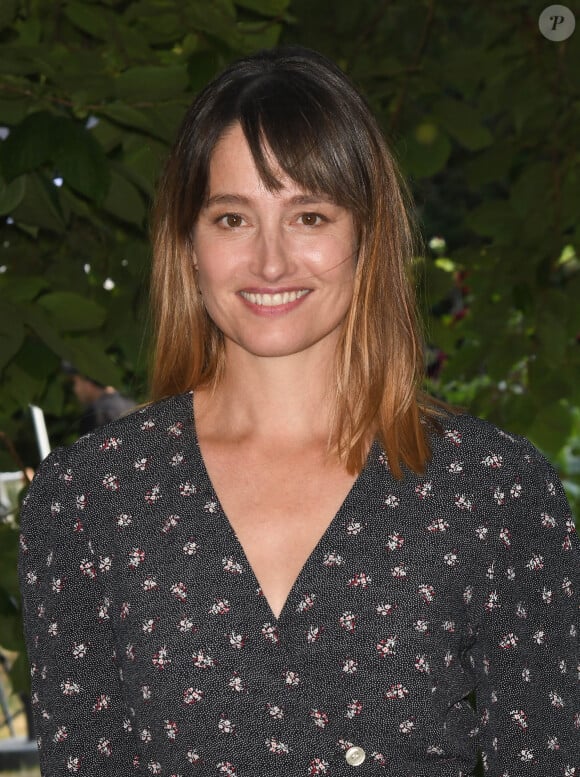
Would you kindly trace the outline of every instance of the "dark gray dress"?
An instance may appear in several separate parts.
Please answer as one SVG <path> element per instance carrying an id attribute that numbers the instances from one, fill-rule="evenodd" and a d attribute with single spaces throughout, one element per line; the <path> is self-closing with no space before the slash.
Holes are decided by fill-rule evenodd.
<path id="1" fill-rule="evenodd" d="M 134 772 L 169 777 L 257 777 L 327 775 L 334 777 L 457 777 L 471 773 L 480 747 L 488 777 L 571 777 L 580 775 L 580 707 L 578 687 L 579 546 L 571 514 L 555 472 L 528 442 L 468 416 L 449 416 L 443 420 L 443 434 L 433 437 L 433 458 L 424 475 L 393 479 L 378 441 L 374 443 L 364 469 L 297 578 L 278 620 L 274 617 L 212 487 L 196 440 L 190 393 L 142 409 L 49 456 L 29 492 L 22 515 L 21 585 L 43 775 L 123 777 Z"/>

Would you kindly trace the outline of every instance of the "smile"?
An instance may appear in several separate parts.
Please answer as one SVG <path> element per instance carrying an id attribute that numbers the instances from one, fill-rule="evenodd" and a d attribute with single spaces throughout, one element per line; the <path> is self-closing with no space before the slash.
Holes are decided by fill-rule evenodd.
<path id="1" fill-rule="evenodd" d="M 272 294 L 262 293 L 257 294 L 241 291 L 241 296 L 250 303 L 266 307 L 273 307 L 283 305 L 294 302 L 309 293 L 310 289 Z"/>

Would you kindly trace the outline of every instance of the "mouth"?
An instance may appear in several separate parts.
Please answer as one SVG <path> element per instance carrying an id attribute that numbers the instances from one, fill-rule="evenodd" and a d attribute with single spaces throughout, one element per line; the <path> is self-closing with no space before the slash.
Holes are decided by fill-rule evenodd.
<path id="1" fill-rule="evenodd" d="M 239 292 L 242 297 L 251 304 L 263 307 L 277 307 L 295 302 L 310 293 L 311 289 L 302 289 L 300 290 L 288 291 L 272 293 L 254 293 L 243 291 Z"/>

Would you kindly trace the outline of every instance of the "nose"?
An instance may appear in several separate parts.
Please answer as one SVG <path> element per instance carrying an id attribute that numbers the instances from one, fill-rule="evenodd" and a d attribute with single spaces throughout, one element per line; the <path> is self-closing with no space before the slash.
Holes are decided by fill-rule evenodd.
<path id="1" fill-rule="evenodd" d="M 282 225 L 263 225 L 257 234 L 253 248 L 250 270 L 257 276 L 269 282 L 274 282 L 285 276 L 291 275 L 295 265 L 293 260 L 288 238 L 284 233 Z"/>

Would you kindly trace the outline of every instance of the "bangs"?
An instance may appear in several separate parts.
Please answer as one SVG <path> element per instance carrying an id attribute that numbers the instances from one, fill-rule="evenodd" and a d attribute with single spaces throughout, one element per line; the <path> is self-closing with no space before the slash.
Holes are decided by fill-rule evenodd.
<path id="1" fill-rule="evenodd" d="M 304 86 L 296 78 L 291 81 L 273 74 L 268 74 L 252 82 L 238 95 L 235 120 L 240 123 L 261 179 L 268 190 L 277 191 L 282 186 L 273 169 L 275 165 L 304 190 L 312 194 L 323 195 L 351 211 L 361 220 L 370 209 L 371 185 L 353 126 L 347 123 L 338 103 L 329 99 L 328 92 L 317 91 L 311 79 Z"/>

